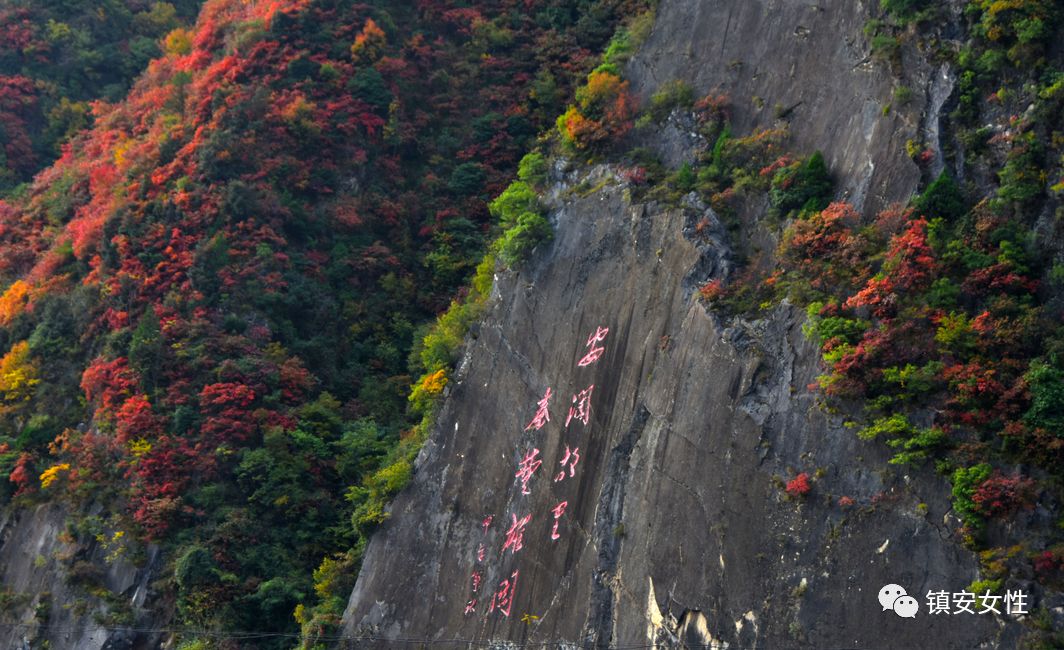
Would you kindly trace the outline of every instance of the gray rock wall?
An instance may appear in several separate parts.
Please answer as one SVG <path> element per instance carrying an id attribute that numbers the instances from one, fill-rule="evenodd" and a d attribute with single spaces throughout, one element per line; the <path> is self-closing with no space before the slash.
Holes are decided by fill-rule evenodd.
<path id="1" fill-rule="evenodd" d="M 0 613 L 0 647 L 22 650 L 46 647 L 56 650 L 129 650 L 161 647 L 162 634 L 151 630 L 165 626 L 166 620 L 152 618 L 144 609 L 152 591 L 150 582 L 158 576 L 160 561 L 157 549 L 151 547 L 142 562 L 135 564 L 127 558 L 97 544 L 83 546 L 73 543 L 64 534 L 68 512 L 61 504 L 48 504 L 0 515 L 0 585 L 17 599 Z M 91 592 L 95 589 L 103 589 L 115 595 L 114 602 L 108 603 Z M 71 577 L 71 567 L 81 562 L 81 580 Z M 133 616 L 131 620 L 118 619 L 113 616 L 120 611 Z"/>
<path id="2" fill-rule="evenodd" d="M 891 202 L 909 199 L 921 174 L 906 154 L 906 140 L 930 138 L 929 145 L 936 145 L 937 115 L 927 116 L 929 88 L 941 82 L 942 71 L 907 53 L 904 61 L 905 81 L 914 92 L 912 101 L 883 115 L 883 107 L 891 102 L 894 87 L 904 82 L 894 80 L 886 65 L 874 61 L 862 30 L 878 0 L 661 0 L 654 29 L 628 70 L 634 89 L 645 98 L 664 82 L 681 78 L 703 94 L 710 91 L 727 93 L 733 102 L 733 124 L 738 134 L 782 122 L 790 123 L 795 151 L 823 150 L 830 169 L 840 172 L 840 195 L 872 212 Z"/>

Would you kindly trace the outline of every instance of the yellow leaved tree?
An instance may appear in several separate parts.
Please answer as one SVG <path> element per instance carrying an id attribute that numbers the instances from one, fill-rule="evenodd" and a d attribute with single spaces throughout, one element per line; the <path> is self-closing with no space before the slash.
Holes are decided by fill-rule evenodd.
<path id="1" fill-rule="evenodd" d="M 0 413 L 11 413 L 17 411 L 31 400 L 37 386 L 40 382 L 38 364 L 31 356 L 29 345 L 27 341 L 22 341 L 14 345 L 0 360 Z"/>

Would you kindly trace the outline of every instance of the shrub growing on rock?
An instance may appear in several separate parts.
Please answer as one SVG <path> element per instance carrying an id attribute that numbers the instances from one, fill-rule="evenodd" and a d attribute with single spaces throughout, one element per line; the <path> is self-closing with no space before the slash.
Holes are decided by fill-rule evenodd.
<path id="1" fill-rule="evenodd" d="M 800 498 L 805 496 L 811 491 L 812 487 L 810 483 L 809 476 L 806 472 L 801 472 L 793 479 L 786 484 L 785 490 L 788 495 L 793 498 Z"/>

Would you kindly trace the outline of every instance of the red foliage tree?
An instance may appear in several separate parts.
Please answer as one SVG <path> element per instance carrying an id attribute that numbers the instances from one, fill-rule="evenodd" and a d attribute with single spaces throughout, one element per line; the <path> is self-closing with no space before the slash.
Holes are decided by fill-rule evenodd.
<path id="1" fill-rule="evenodd" d="M 128 367 L 128 360 L 124 357 L 119 357 L 110 361 L 105 361 L 102 357 L 98 357 L 86 368 L 82 375 L 81 386 L 87 401 L 97 405 L 98 409 L 108 413 L 119 407 L 126 398 L 132 395 L 138 384 L 138 380 L 135 371 Z"/>
<path id="2" fill-rule="evenodd" d="M 977 486 L 972 495 L 972 500 L 978 512 L 988 517 L 1007 517 L 1019 511 L 1033 508 L 1035 491 L 1035 484 L 1033 480 L 1017 475 L 1009 477 L 1003 475 L 999 471 L 995 471 L 993 475 Z"/>
<path id="3" fill-rule="evenodd" d="M 204 441 L 208 444 L 216 446 L 225 442 L 240 443 L 247 443 L 257 429 L 257 424 L 248 409 L 256 397 L 255 392 L 248 386 L 238 383 L 217 383 L 205 386 L 200 393 L 200 406 L 204 420 L 201 430 Z"/>
<path id="4" fill-rule="evenodd" d="M 796 221 L 785 233 L 782 251 L 784 260 L 790 267 L 810 278 L 814 288 L 844 287 L 857 286 L 870 275 L 867 258 L 868 242 L 855 231 L 859 225 L 859 216 L 850 204 L 843 202 L 835 202 L 822 211 Z"/>
<path id="5" fill-rule="evenodd" d="M 806 496 L 812 489 L 807 472 L 801 472 L 786 484 L 785 490 L 788 495 L 794 498 L 800 498 Z"/>

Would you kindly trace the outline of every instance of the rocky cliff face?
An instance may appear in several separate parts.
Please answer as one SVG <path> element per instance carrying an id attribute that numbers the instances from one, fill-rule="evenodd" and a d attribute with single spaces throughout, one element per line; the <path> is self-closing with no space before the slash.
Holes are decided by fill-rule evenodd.
<path id="1" fill-rule="evenodd" d="M 727 252 L 716 234 L 696 238 L 693 225 L 713 213 L 700 205 L 669 211 L 627 203 L 622 186 L 600 167 L 586 180 L 606 186 L 580 199 L 564 191 L 577 179 L 558 185 L 557 240 L 525 273 L 499 276 L 492 309 L 471 342 L 433 438 L 422 453 L 415 482 L 394 504 L 391 519 L 372 541 L 346 616 L 348 635 L 388 639 L 416 638 L 542 642 L 564 640 L 581 647 L 724 642 L 742 647 L 913 647 L 931 635 L 956 648 L 998 643 L 1014 631 L 987 618 L 905 620 L 878 609 L 878 588 L 894 581 L 921 595 L 931 588 L 961 589 L 977 577 L 976 561 L 949 541 L 948 487 L 934 478 L 885 471 L 885 454 L 818 410 L 807 387 L 817 373 L 816 350 L 802 336 L 797 311 L 785 305 L 764 321 L 726 325 L 692 299 L 694 285 L 727 266 Z M 779 480 L 801 470 L 823 473 L 813 492 L 803 500 L 786 500 Z M 599 361 L 580 368 L 589 334 L 608 327 Z M 593 385 L 589 419 L 566 421 L 574 397 Z M 539 430 L 527 428 L 549 386 L 550 421 Z M 532 474 L 525 494 L 518 474 L 530 451 L 541 464 Z M 514 519 L 528 519 L 520 549 L 506 547 Z M 500 606 L 500 585 L 514 593 Z M 854 499 L 854 507 L 839 507 L 840 495 Z"/>
<path id="2" fill-rule="evenodd" d="M 489 312 L 470 340 L 432 437 L 420 456 L 414 482 L 393 504 L 391 518 L 372 540 L 345 616 L 344 633 L 383 648 L 398 640 L 427 639 L 482 643 L 563 642 L 575 647 L 863 647 L 917 647 L 932 639 L 941 647 L 1012 646 L 1021 631 L 1014 619 L 967 616 L 901 618 L 877 605 L 877 593 L 884 584 L 899 583 L 922 602 L 928 590 L 959 591 L 978 578 L 977 561 L 950 538 L 959 523 L 949 510 L 948 485 L 934 474 L 893 469 L 880 445 L 859 441 L 840 419 L 825 414 L 808 388 L 819 372 L 817 349 L 802 337 L 802 313 L 785 303 L 761 321 L 723 321 L 692 298 L 696 285 L 728 272 L 731 253 L 715 213 L 690 198 L 682 209 L 630 204 L 623 184 L 608 166 L 556 171 L 550 201 L 556 238 L 521 271 L 498 275 Z M 739 130 L 789 118 L 797 150 L 822 149 L 849 200 L 868 211 L 913 194 L 921 173 L 904 153 L 906 138 L 923 137 L 937 146 L 939 112 L 951 84 L 951 72 L 915 60 L 908 74 L 923 94 L 906 112 L 882 115 L 891 93 L 890 75 L 872 66 L 859 29 L 868 17 L 865 3 L 662 0 L 654 32 L 628 70 L 644 95 L 669 78 L 685 79 L 702 92 L 721 87 L 733 96 Z M 682 131 L 674 123 L 663 130 L 657 144 L 666 159 L 683 160 Z M 819 478 L 806 498 L 787 498 L 783 483 L 803 471 Z M 529 428 L 543 399 L 550 421 Z M 760 109 L 742 109 L 746 97 Z"/>
<path id="3" fill-rule="evenodd" d="M 158 577 L 161 561 L 157 547 L 149 547 L 145 557 L 136 559 L 115 555 L 102 544 L 79 545 L 64 535 L 68 512 L 62 505 L 50 504 L 14 514 L 9 512 L 0 519 L 0 584 L 4 585 L 6 599 L 0 613 L 0 647 L 18 649 L 43 647 L 84 650 L 149 648 L 158 647 L 163 635 L 152 631 L 166 624 L 157 611 L 154 619 L 149 610 L 154 593 L 151 582 Z"/>
<path id="4" fill-rule="evenodd" d="M 904 151 L 907 140 L 927 133 L 930 146 L 937 147 L 939 111 L 952 86 L 950 69 L 934 66 L 908 51 L 904 58 L 905 81 L 916 91 L 912 102 L 883 115 L 896 82 L 885 64 L 874 62 L 862 30 L 876 8 L 876 2 L 756 0 L 751 2 L 662 0 L 653 32 L 628 70 L 636 89 L 645 96 L 670 79 L 682 79 L 701 91 L 717 90 L 729 93 L 735 106 L 731 120 L 739 133 L 780 120 L 790 122 L 795 151 L 823 150 L 830 168 L 839 174 L 840 196 L 872 212 L 889 203 L 909 199 L 919 179 L 919 171 Z"/>

